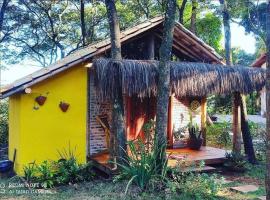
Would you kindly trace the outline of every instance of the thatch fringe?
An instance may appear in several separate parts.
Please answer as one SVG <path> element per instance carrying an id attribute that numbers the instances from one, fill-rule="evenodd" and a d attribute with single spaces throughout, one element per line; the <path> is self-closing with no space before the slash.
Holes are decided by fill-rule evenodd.
<path id="1" fill-rule="evenodd" d="M 237 91 L 246 94 L 261 90 L 265 84 L 266 75 L 264 69 L 241 66 L 228 67 L 217 64 L 196 63 L 188 62 L 170 62 L 170 72 L 171 92 L 180 97 L 189 97 L 206 96 L 214 94 L 228 94 Z M 158 71 L 158 61 L 128 60 L 120 60 L 102 59 L 94 60 L 93 64 L 95 73 L 95 82 L 99 96 L 103 99 L 114 99 L 121 89 L 124 95 L 125 94 L 129 96 L 136 95 L 140 97 L 145 97 L 157 94 Z"/>

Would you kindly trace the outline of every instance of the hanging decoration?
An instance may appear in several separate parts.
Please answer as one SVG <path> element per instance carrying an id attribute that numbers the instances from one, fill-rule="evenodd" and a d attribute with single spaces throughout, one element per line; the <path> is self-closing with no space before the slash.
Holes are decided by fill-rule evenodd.
<path id="1" fill-rule="evenodd" d="M 66 112 L 68 109 L 70 105 L 71 104 L 69 104 L 65 102 L 61 101 L 59 104 L 60 109 L 64 112 Z"/>

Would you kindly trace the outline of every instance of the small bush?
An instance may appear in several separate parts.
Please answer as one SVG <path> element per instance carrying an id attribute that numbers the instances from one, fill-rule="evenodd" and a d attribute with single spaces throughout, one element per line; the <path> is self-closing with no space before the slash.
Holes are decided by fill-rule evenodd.
<path id="1" fill-rule="evenodd" d="M 175 195 L 177 199 L 192 199 L 197 200 L 210 199 L 214 199 L 217 193 L 221 188 L 221 186 L 222 182 L 217 182 L 217 177 L 214 173 L 214 175 L 202 174 L 198 174 L 187 172 L 184 173 L 180 171 L 182 170 L 176 168 L 171 171 L 171 173 L 169 181 L 167 182 L 167 186 L 170 192 L 174 197 Z"/>
<path id="2" fill-rule="evenodd" d="M 232 152 L 230 153 L 226 153 L 226 160 L 224 164 L 224 166 L 228 168 L 229 170 L 237 172 L 242 172 L 246 171 L 247 167 L 247 161 L 244 155 L 241 154 L 236 152 Z"/>
<path id="3" fill-rule="evenodd" d="M 56 169 L 54 167 L 54 163 L 52 162 L 45 161 L 38 165 L 37 164 L 36 173 L 36 178 L 37 182 L 39 182 L 43 188 L 50 188 L 54 187 L 56 183 L 55 179 L 56 175 Z"/>
<path id="4" fill-rule="evenodd" d="M 120 169 L 120 174 L 114 178 L 117 180 L 128 179 L 129 181 L 126 188 L 126 192 L 131 184 L 133 183 L 139 187 L 143 190 L 149 190 L 162 188 L 166 179 L 167 171 L 167 160 L 166 155 L 163 155 L 164 151 L 162 150 L 166 149 L 166 144 L 157 147 L 157 143 L 154 136 L 155 130 L 155 122 L 151 121 L 145 125 L 144 129 L 146 137 L 146 140 L 138 139 L 133 141 L 129 141 L 128 144 L 129 151 L 130 153 L 127 158 L 122 158 L 124 164 L 117 163 Z M 161 162 L 157 162 L 158 159 Z"/>
<path id="5" fill-rule="evenodd" d="M 227 122 L 222 122 L 220 123 L 215 123 L 209 126 L 207 126 L 207 134 L 206 132 L 207 137 L 207 141 L 210 145 L 215 146 L 221 148 L 227 148 L 232 145 L 232 143 L 231 138 L 229 134 L 231 131 L 231 124 Z"/>
<path id="6" fill-rule="evenodd" d="M 120 168 L 120 174 L 114 179 L 117 180 L 128 179 L 129 181 L 127 186 L 126 191 L 127 192 L 129 185 L 133 183 L 142 189 L 142 190 L 153 189 L 153 184 L 160 183 L 162 186 L 162 182 L 165 181 L 166 176 L 167 172 L 167 160 L 158 164 L 156 160 L 159 156 L 155 150 L 148 151 L 148 147 L 140 139 L 137 141 L 133 141 L 127 142 L 130 150 L 130 155 L 124 161 L 126 165 L 117 164 Z M 161 166 L 157 166 L 160 164 Z"/>
<path id="7" fill-rule="evenodd" d="M 67 159 L 63 159 L 59 160 L 56 164 L 57 168 L 57 177 L 56 177 L 58 184 L 63 184 L 74 183 L 79 182 L 84 180 L 83 174 L 81 172 L 81 165 L 79 165 L 76 161 L 76 159 L 72 157 L 72 158 L 65 160 Z"/>
<path id="8" fill-rule="evenodd" d="M 256 156 L 258 160 L 265 160 L 266 158 L 266 144 L 267 146 L 266 128 L 265 124 L 260 123 L 256 123 L 249 121 L 249 126 L 251 134 L 253 138 L 254 149 L 256 153 Z"/>
<path id="9" fill-rule="evenodd" d="M 44 188 L 51 188 L 59 185 L 70 184 L 83 181 L 88 181 L 92 180 L 95 176 L 92 169 L 93 166 L 92 163 L 82 164 L 78 164 L 75 157 L 68 158 L 62 158 L 57 161 L 45 161 L 38 165 L 34 163 L 29 164 L 29 165 L 24 167 L 24 177 L 27 182 L 38 182 Z"/>
<path id="10" fill-rule="evenodd" d="M 31 163 L 26 166 L 25 165 L 23 169 L 24 173 L 24 179 L 27 180 L 25 181 L 29 183 L 31 182 L 35 182 L 37 175 L 36 176 L 37 171 L 37 167 L 34 161 L 33 163 Z"/>

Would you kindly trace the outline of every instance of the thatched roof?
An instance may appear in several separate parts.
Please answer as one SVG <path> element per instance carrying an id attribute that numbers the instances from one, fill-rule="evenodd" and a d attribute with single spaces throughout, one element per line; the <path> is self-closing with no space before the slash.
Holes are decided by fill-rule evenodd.
<path id="1" fill-rule="evenodd" d="M 198 63 L 188 62 L 170 62 L 170 72 L 171 92 L 180 97 L 189 96 L 207 96 L 213 94 L 227 94 L 236 91 L 246 94 L 256 90 L 256 91 L 261 90 L 265 83 L 265 71 L 264 69 L 241 66 L 227 67 L 223 65 L 215 64 Z M 112 100 L 121 88 L 122 92 L 129 96 L 133 95 L 137 95 L 140 97 L 150 96 L 151 94 L 156 95 L 158 78 L 158 61 L 128 60 L 122 60 L 98 59 L 93 62 L 94 69 L 96 76 L 96 85 L 98 93 L 102 99 L 108 98 Z"/>

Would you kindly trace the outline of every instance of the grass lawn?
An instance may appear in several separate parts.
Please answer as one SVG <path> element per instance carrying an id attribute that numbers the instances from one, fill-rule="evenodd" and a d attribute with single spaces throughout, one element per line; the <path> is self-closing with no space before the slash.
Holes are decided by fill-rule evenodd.
<path id="1" fill-rule="evenodd" d="M 90 182 L 86 182 L 73 185 L 62 186 L 45 192 L 50 192 L 53 194 L 29 194 L 34 191 L 36 192 L 39 190 L 31 190 L 24 188 L 8 188 L 9 184 L 19 183 L 19 179 L 15 177 L 11 179 L 0 179 L 0 198 L 3 199 L 41 199 L 52 199 L 58 200 L 65 199 L 115 199 L 119 200 L 124 199 L 168 199 L 184 199 L 188 200 L 190 199 L 179 194 L 175 195 L 171 194 L 166 191 L 154 192 L 141 192 L 136 186 L 131 186 L 127 195 L 126 196 L 124 192 L 127 184 L 127 182 L 118 182 L 114 184 L 112 180 L 104 179 L 100 179 Z M 264 182 L 264 165 L 258 165 L 256 166 L 250 166 L 248 171 L 244 174 L 224 172 L 219 172 L 219 176 L 222 177 L 222 176 L 227 180 L 232 180 L 233 182 L 228 184 L 224 184 L 221 189 L 218 193 L 217 197 L 213 198 L 219 200 L 241 200 L 256 199 L 257 197 L 265 195 Z M 231 186 L 245 185 L 243 184 L 254 184 L 259 186 L 259 190 L 255 192 L 244 194 L 233 192 L 228 188 Z M 44 192 L 44 190 L 40 190 L 39 192 Z M 195 188 L 197 183 L 194 183 Z M 6 186 L 3 188 L 4 184 Z"/>

